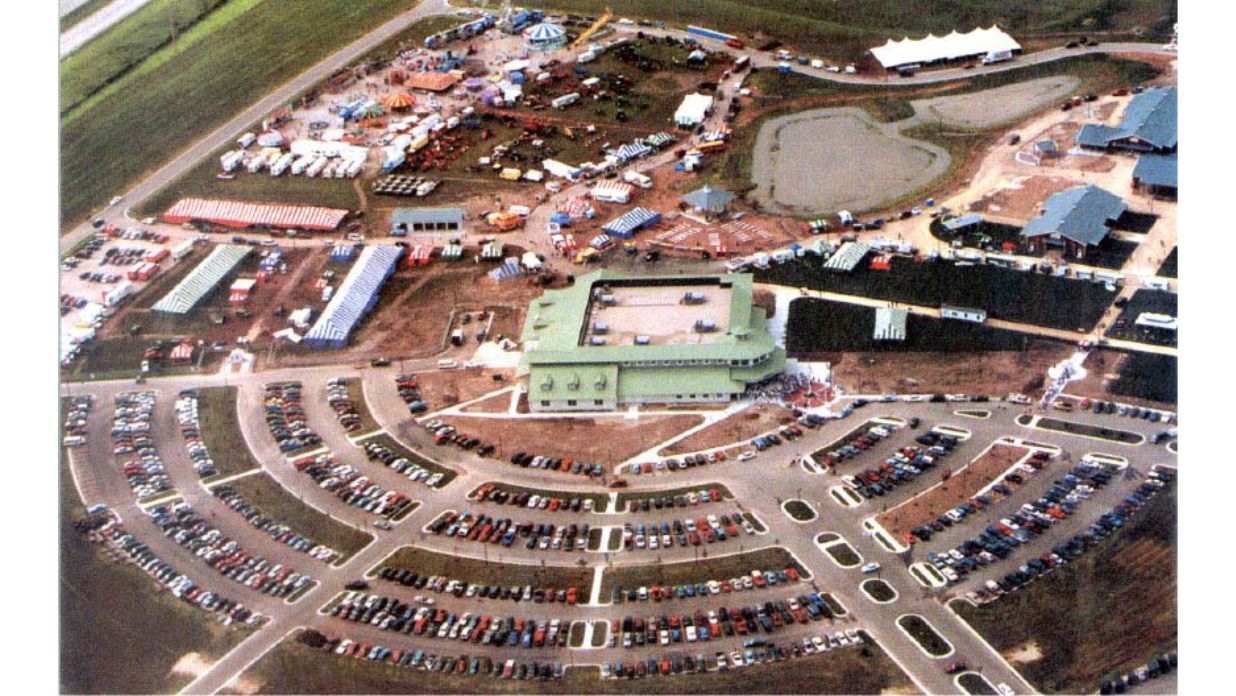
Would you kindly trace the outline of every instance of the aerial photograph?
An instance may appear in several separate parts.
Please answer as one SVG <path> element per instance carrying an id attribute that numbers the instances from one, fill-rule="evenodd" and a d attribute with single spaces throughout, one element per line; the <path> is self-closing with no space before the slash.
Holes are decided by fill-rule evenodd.
<path id="1" fill-rule="evenodd" d="M 55 689 L 73 694 L 1178 694 L 1178 6 L 1167 0 L 58 0 L 54 193 L 58 206 L 56 384 L 55 448 L 59 451 L 48 628 Z"/>

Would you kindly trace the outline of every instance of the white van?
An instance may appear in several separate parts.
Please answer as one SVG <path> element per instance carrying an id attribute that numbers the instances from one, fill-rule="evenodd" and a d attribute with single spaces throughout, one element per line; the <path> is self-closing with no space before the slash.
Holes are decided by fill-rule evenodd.
<path id="1" fill-rule="evenodd" d="M 445 370 L 450 370 L 457 369 L 459 365 L 456 360 L 450 359 L 443 359 L 438 361 L 437 365 L 438 369 Z"/>

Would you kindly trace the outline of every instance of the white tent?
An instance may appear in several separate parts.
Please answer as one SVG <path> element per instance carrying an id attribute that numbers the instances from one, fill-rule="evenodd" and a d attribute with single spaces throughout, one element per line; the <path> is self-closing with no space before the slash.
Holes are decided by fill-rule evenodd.
<path id="1" fill-rule="evenodd" d="M 1020 44 L 995 25 L 987 29 L 977 28 L 965 34 L 954 31 L 943 38 L 929 34 L 920 40 L 906 37 L 899 41 L 888 40 L 885 45 L 871 49 L 871 52 L 884 68 L 891 69 L 906 65 L 921 64 L 979 56 L 993 52 L 1022 50 Z"/>
<path id="2" fill-rule="evenodd" d="M 693 93 L 686 96 L 675 113 L 674 120 L 679 127 L 691 128 L 703 122 L 713 105 L 713 97 L 697 93 Z"/>

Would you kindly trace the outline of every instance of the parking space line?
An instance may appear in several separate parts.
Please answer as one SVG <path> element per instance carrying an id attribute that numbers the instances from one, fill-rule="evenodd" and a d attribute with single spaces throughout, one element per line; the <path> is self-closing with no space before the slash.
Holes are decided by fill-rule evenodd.
<path id="1" fill-rule="evenodd" d="M 209 491 L 218 486 L 225 484 L 263 472 L 263 469 L 259 466 L 232 475 L 207 482 L 205 480 L 201 481 L 202 487 Z"/>
<path id="2" fill-rule="evenodd" d="M 899 554 L 909 549 L 909 546 L 896 539 L 884 529 L 874 516 L 864 521 L 863 526 L 877 542 L 886 548 L 890 553 Z"/>
<path id="3" fill-rule="evenodd" d="M 594 575 L 588 603 L 590 605 L 600 605 L 600 597 L 604 570 L 604 566 L 596 566 L 594 569 Z"/>

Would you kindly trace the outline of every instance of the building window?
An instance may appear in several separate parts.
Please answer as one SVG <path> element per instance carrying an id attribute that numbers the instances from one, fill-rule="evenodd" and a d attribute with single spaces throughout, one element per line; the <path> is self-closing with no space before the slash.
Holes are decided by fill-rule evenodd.
<path id="1" fill-rule="evenodd" d="M 540 403 L 542 407 L 549 407 L 551 403 L 550 401 L 546 400 L 542 400 Z"/>
<path id="2" fill-rule="evenodd" d="M 603 406 L 605 402 L 601 399 L 597 399 L 595 400 L 594 401 L 594 405 L 599 406 Z"/>
<path id="3" fill-rule="evenodd" d="M 568 400 L 567 403 L 568 406 L 573 407 L 577 405 L 577 404 L 576 400 Z"/>

